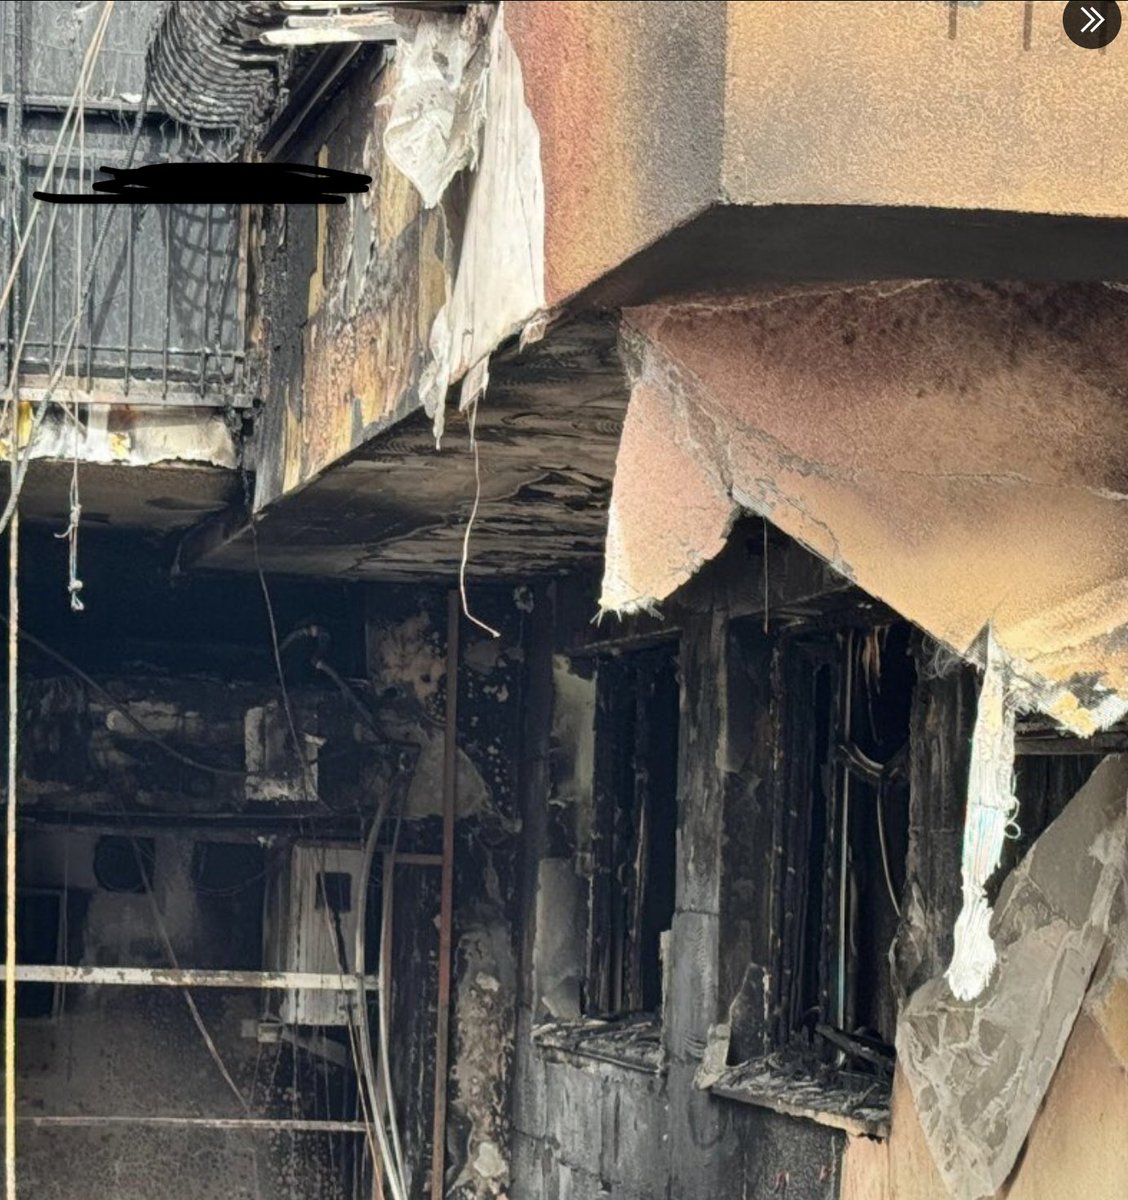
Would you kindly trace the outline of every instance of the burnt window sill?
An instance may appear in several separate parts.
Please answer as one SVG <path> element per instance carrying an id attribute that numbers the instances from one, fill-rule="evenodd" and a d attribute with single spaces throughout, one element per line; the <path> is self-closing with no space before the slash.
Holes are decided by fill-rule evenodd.
<path id="1" fill-rule="evenodd" d="M 773 1055 L 725 1069 L 708 1087 L 715 1096 L 760 1107 L 856 1135 L 883 1139 L 888 1137 L 890 1124 L 891 1081 L 887 1078 L 843 1072 L 828 1072 L 825 1078 L 785 1066 Z"/>
<path id="2" fill-rule="evenodd" d="M 588 1019 L 554 1022 L 538 1026 L 533 1032 L 533 1042 L 548 1061 L 572 1062 L 581 1066 L 594 1060 L 653 1075 L 663 1074 L 665 1070 L 661 1019 L 655 1014 L 639 1014 L 611 1020 Z"/>

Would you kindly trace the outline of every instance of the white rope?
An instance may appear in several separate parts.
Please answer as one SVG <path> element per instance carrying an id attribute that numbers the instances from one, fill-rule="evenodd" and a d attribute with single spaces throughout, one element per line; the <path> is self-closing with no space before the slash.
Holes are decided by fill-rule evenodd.
<path id="1" fill-rule="evenodd" d="M 1017 832 L 1014 822 L 1018 804 L 1013 785 L 1015 725 L 1015 711 L 1006 662 L 992 629 L 988 626 L 985 669 L 972 743 L 962 860 L 963 905 L 955 925 L 953 958 L 945 976 L 954 995 L 961 1000 L 975 999 L 987 985 L 996 963 L 996 949 L 989 933 L 993 911 L 987 900 L 985 886 L 1000 863 L 1005 839 Z"/>
<path id="2" fill-rule="evenodd" d="M 459 570 L 459 588 L 463 613 L 467 619 L 494 638 L 501 637 L 500 632 L 474 615 L 469 609 L 466 586 L 466 575 L 469 557 L 469 548 L 471 535 L 478 513 L 481 501 L 482 489 L 479 446 L 476 434 L 476 421 L 479 396 L 475 396 L 469 405 L 468 421 L 470 440 L 474 461 L 475 491 L 473 504 L 464 532 Z"/>

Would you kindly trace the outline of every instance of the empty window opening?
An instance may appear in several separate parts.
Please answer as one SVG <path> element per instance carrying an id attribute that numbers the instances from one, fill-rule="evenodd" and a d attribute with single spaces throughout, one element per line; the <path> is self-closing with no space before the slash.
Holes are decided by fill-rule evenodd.
<path id="1" fill-rule="evenodd" d="M 781 693 L 778 697 L 783 737 L 781 800 L 786 863 L 781 882 L 782 938 L 775 1029 L 777 1044 L 811 1051 L 818 1060 L 883 1073 L 891 1059 L 896 1013 L 888 953 L 896 933 L 908 838 L 910 707 L 916 671 L 909 650 L 909 627 L 901 622 L 873 628 L 801 633 L 786 638 L 781 649 Z"/>
<path id="2" fill-rule="evenodd" d="M 253 843 L 202 841 L 194 845 L 191 870 L 193 885 L 200 894 L 221 896 L 236 895 L 260 883 L 265 877 L 265 859 L 262 847 Z"/>
<path id="3" fill-rule="evenodd" d="M 152 838 L 135 838 L 113 835 L 106 835 L 99 838 L 94 850 L 93 871 L 99 887 L 110 892 L 141 894 L 152 887 L 155 859 L 155 846 Z"/>
<path id="4" fill-rule="evenodd" d="M 17 896 L 16 919 L 16 961 L 22 965 L 54 965 L 63 962 L 63 894 L 56 890 L 21 891 Z M 17 986 L 16 1015 L 18 1019 L 42 1019 L 56 1017 L 59 1010 L 60 988 L 52 983 L 22 983 Z"/>
<path id="5" fill-rule="evenodd" d="M 675 899 L 679 696 L 675 643 L 602 659 L 598 667 L 595 751 L 595 807 L 592 836 L 593 868 L 590 921 L 590 956 L 585 1008 L 590 1015 L 612 1016 L 658 1011 L 662 997 L 661 936 L 671 926 Z"/>
<path id="6" fill-rule="evenodd" d="M 319 872 L 317 877 L 316 900 L 316 909 L 328 908 L 331 913 L 338 915 L 352 912 L 352 876 L 346 872 Z"/>

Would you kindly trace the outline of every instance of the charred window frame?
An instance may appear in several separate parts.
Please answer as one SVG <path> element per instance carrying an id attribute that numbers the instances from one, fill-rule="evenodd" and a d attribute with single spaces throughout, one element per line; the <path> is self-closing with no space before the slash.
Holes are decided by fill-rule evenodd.
<path id="1" fill-rule="evenodd" d="M 605 1017 L 658 1012 L 662 999 L 661 935 L 671 927 L 675 902 L 678 738 L 680 697 L 676 641 L 600 658 L 597 664 L 594 805 L 591 839 L 592 869 L 585 1013 Z"/>
<path id="2" fill-rule="evenodd" d="M 1091 738 L 1071 737 L 1050 719 L 1036 714 L 1019 714 L 1016 727 L 1015 794 L 1019 802 L 1017 817 L 1017 837 L 1005 840 L 999 866 L 987 886 L 988 899 L 994 903 L 1007 876 L 1021 861 L 1048 826 L 1059 817 L 1108 753 L 1128 753 L 1128 722 L 1123 721 L 1104 733 Z"/>
<path id="3" fill-rule="evenodd" d="M 799 628 L 782 635 L 775 659 L 778 751 L 776 844 L 783 854 L 778 881 L 779 943 L 771 1009 L 775 1016 L 772 1038 L 777 1047 L 800 1051 L 817 1061 L 888 1074 L 896 1015 L 888 952 L 897 930 L 909 828 L 909 728 L 915 672 L 908 625 L 898 622 L 874 627 Z"/>

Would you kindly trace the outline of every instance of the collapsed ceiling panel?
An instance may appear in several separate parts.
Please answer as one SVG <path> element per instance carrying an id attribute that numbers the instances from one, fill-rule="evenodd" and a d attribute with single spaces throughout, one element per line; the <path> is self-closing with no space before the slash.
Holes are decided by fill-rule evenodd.
<path id="1" fill-rule="evenodd" d="M 1100 285 L 1067 288 L 926 283 L 844 289 L 626 310 L 624 338 L 634 377 L 612 494 L 602 606 L 622 613 L 656 606 L 717 552 L 741 508 L 760 513 L 946 645 L 974 661 L 982 661 L 988 625 L 1009 668 L 1012 694 L 1021 705 L 1040 708 L 1079 733 L 1089 733 L 1122 715 L 1128 696 L 1128 434 L 1123 412 L 1128 349 L 1122 339 L 1128 296 Z"/>

